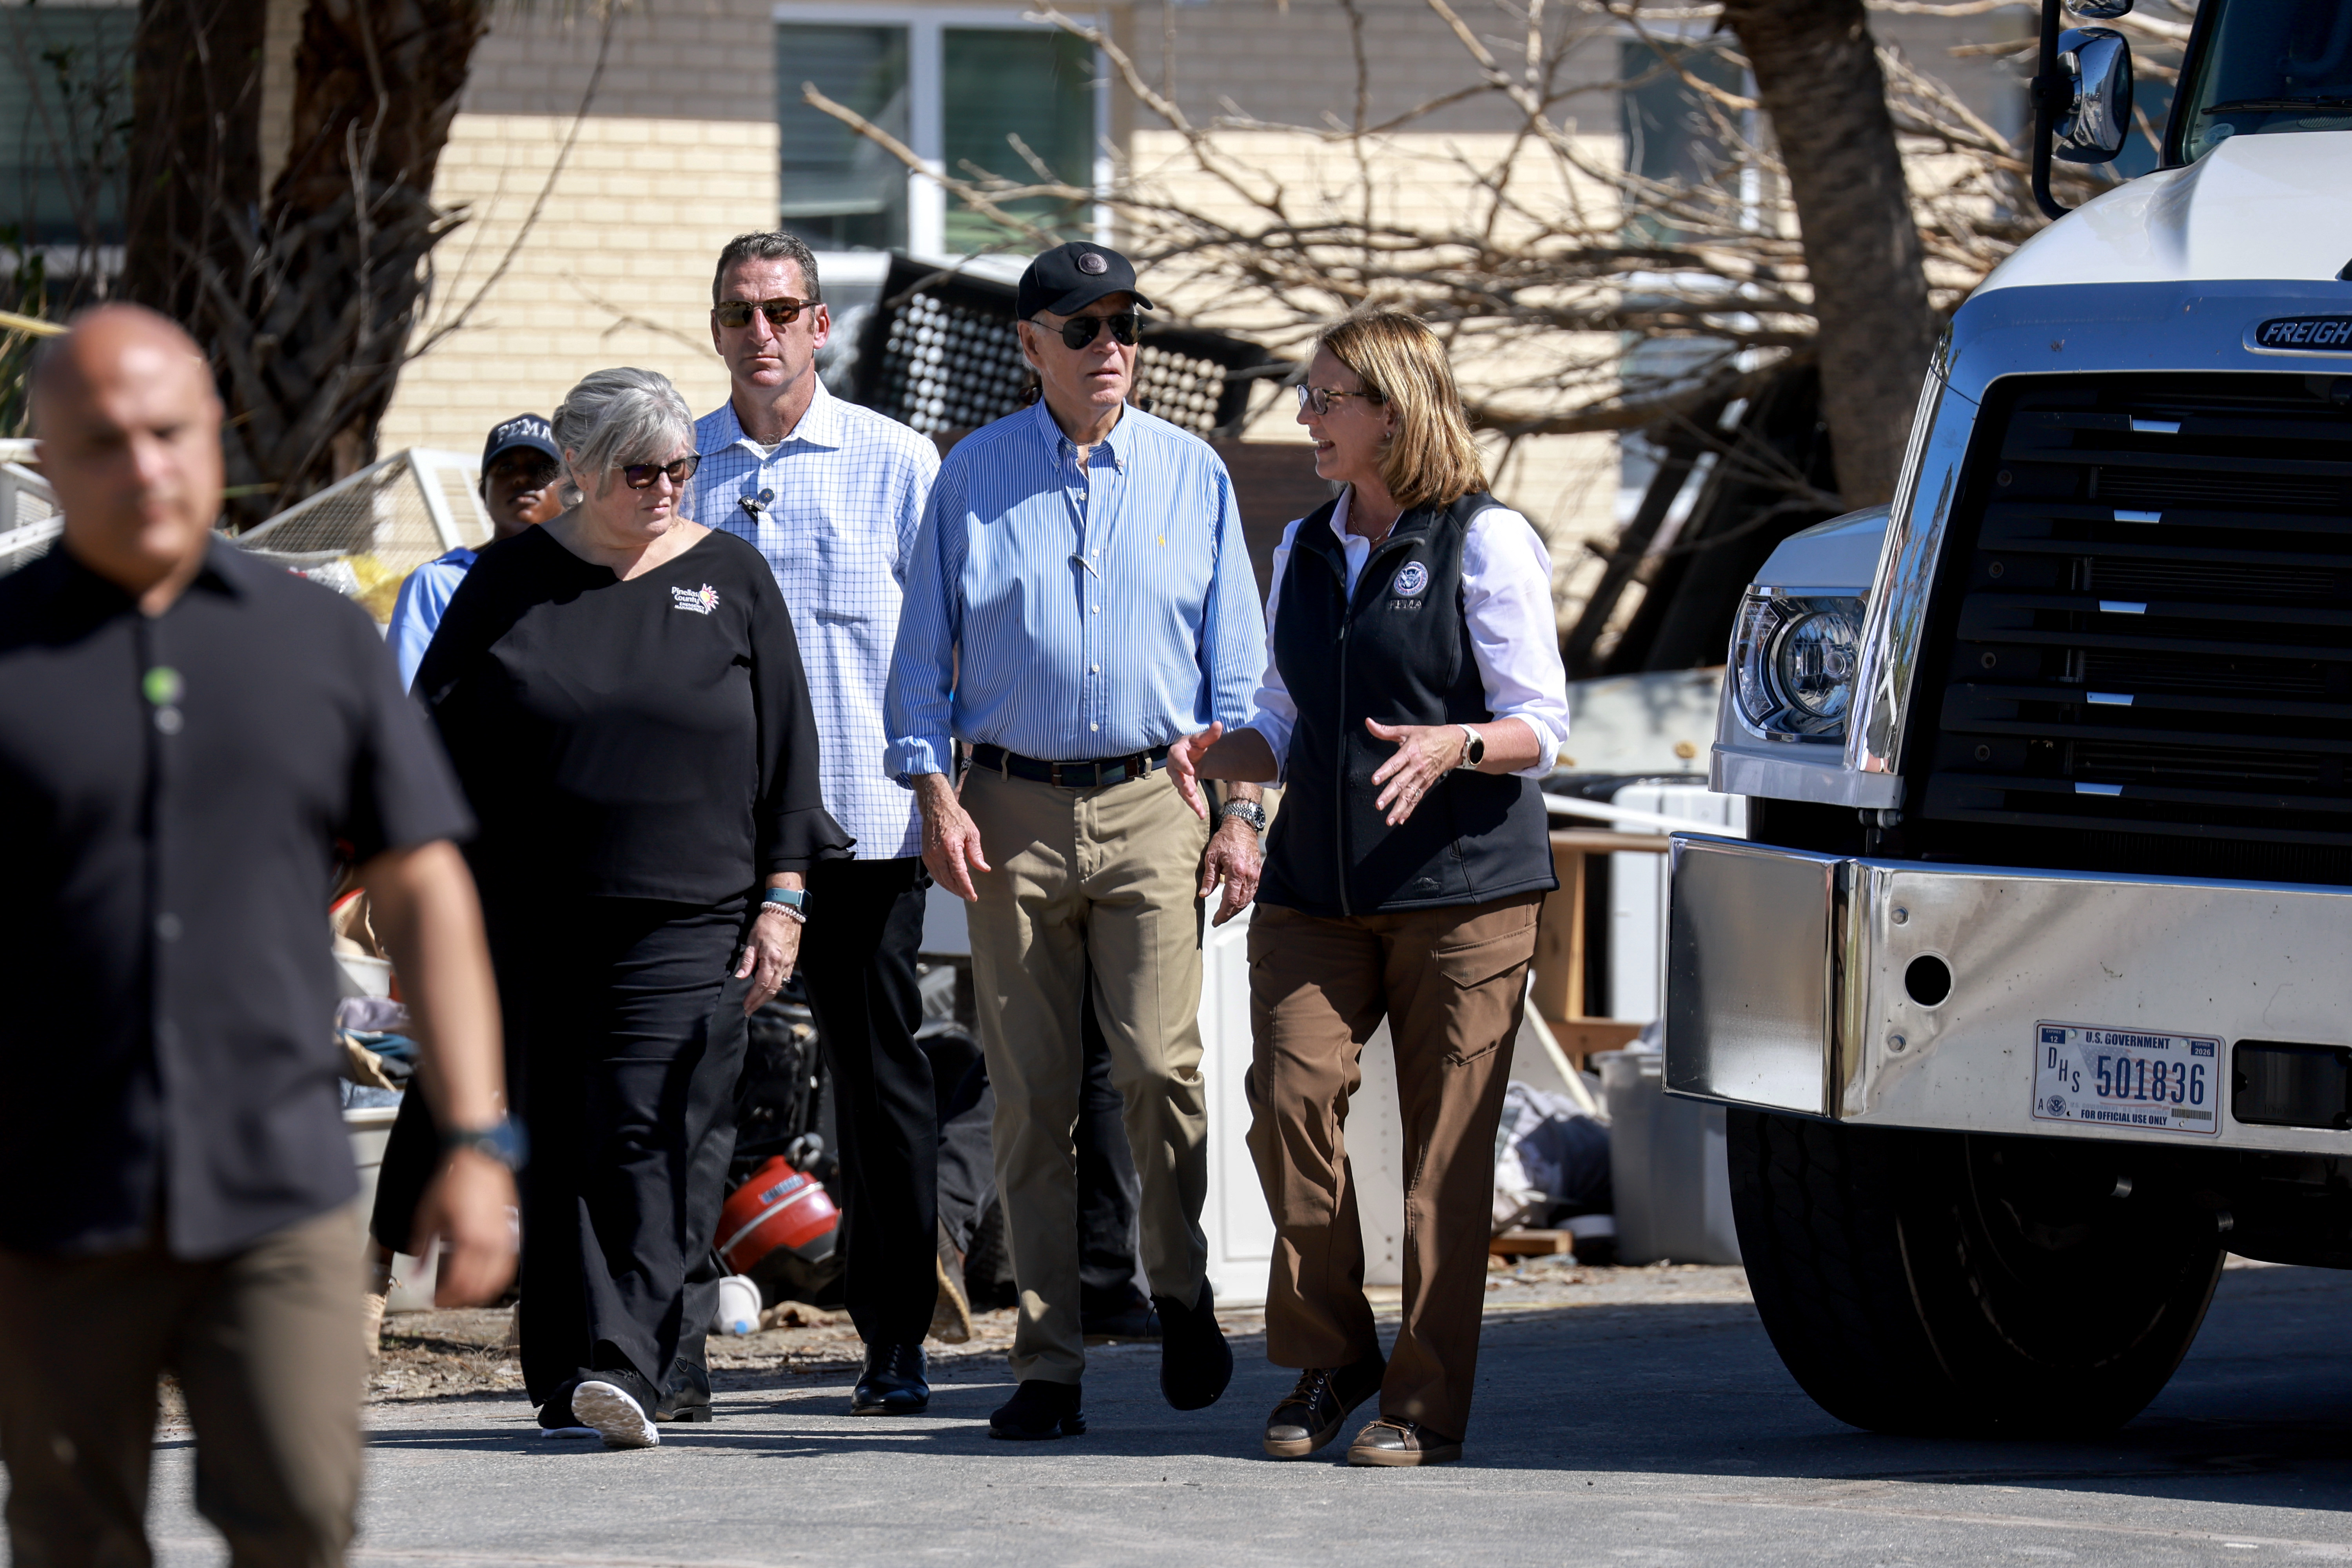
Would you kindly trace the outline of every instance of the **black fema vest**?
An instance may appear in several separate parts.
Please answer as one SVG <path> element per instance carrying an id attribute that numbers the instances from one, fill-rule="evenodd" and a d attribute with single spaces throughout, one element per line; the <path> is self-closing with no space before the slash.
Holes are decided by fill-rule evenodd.
<path id="1" fill-rule="evenodd" d="M 1376 806 L 1371 774 L 1395 750 L 1365 730 L 1367 717 L 1387 724 L 1481 723 L 1491 720 L 1462 605 L 1462 552 L 1470 521 L 1497 502 L 1475 493 L 1445 508 L 1409 509 L 1367 560 L 1351 600 L 1345 589 L 1344 551 L 1328 525 L 1338 501 L 1325 505 L 1299 524 L 1279 592 L 1273 656 L 1299 712 L 1289 745 L 1281 807 L 1272 828 L 1258 900 L 1328 918 L 1481 903 L 1513 893 L 1557 888 L 1541 794 L 1531 779 L 1458 771 L 1444 776 L 1403 825 L 1391 829 Z"/>

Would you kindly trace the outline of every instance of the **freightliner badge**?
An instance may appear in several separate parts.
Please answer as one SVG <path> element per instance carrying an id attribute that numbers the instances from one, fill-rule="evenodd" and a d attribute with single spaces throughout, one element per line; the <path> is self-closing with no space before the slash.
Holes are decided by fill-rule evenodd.
<path id="1" fill-rule="evenodd" d="M 2274 318 L 2262 321 L 2249 331 L 2248 347 L 2271 352 L 2332 353 L 2352 353 L 2352 315 L 2323 315 Z"/>

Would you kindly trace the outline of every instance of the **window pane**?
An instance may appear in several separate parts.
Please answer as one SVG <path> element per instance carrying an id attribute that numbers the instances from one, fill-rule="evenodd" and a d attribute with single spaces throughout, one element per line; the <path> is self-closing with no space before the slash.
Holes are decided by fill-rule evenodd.
<path id="1" fill-rule="evenodd" d="M 820 249 L 890 248 L 907 244 L 908 173 L 900 163 L 875 143 L 802 100 L 804 81 L 904 142 L 908 136 L 908 35 L 904 27 L 782 25 L 777 28 L 778 111 L 782 146 L 782 226 Z"/>
<path id="2" fill-rule="evenodd" d="M 130 7 L 10 6 L 0 8 L 0 225 L 14 226 L 21 243 L 47 245 L 120 244 L 123 239 L 120 183 L 124 129 L 130 118 L 130 58 L 139 11 Z"/>
<path id="3" fill-rule="evenodd" d="M 971 179 L 968 164 L 1023 184 L 1042 182 L 1008 138 L 1014 137 L 1050 169 L 1058 182 L 1091 188 L 1093 183 L 1095 125 L 1095 52 L 1085 41 L 1057 29 L 950 29 L 943 36 L 943 149 L 949 174 Z M 966 254 L 1013 237 L 1001 225 L 951 200 L 946 217 L 946 247 L 950 253 Z M 1008 208 L 1068 238 L 1082 237 L 1089 228 L 1089 203 L 1031 199 Z"/>
<path id="4" fill-rule="evenodd" d="M 1732 152 L 1721 144 L 1706 106 L 1681 73 L 1736 94 L 1743 89 L 1743 70 L 1708 46 L 1678 50 L 1671 61 L 1646 42 L 1622 42 L 1620 115 L 1627 171 L 1644 178 L 1696 187 L 1722 182 L 1733 164 Z M 1660 244 L 1675 244 L 1686 237 L 1655 215 L 1639 215 L 1629 227 L 1628 238 Z"/>

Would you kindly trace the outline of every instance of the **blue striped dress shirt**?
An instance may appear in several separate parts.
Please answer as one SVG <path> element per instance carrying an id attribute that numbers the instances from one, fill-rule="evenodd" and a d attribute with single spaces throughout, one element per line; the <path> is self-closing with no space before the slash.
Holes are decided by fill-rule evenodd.
<path id="1" fill-rule="evenodd" d="M 1129 406 L 1083 464 L 1042 401 L 969 436 L 948 455 L 934 486 L 912 558 L 885 705 L 891 774 L 952 773 L 950 737 L 1051 762 L 1131 755 L 1220 721 L 1234 728 L 1246 721 L 1264 655 L 1263 616 L 1228 471 L 1209 445 L 1171 423 Z"/>
<path id="2" fill-rule="evenodd" d="M 855 839 L 861 860 L 914 856 L 920 853 L 920 825 L 911 799 L 886 773 L 882 698 L 900 613 L 901 587 L 939 457 L 933 443 L 900 422 L 835 398 L 820 384 L 793 431 L 770 453 L 746 438 L 730 402 L 698 421 L 695 441 L 702 460 L 684 510 L 693 521 L 744 537 L 766 558 L 790 610 L 819 728 L 823 799 L 828 810 Z"/>

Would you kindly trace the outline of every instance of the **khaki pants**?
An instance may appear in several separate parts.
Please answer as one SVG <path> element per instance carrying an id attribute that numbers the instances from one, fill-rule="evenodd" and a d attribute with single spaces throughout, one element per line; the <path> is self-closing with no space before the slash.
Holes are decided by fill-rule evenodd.
<path id="1" fill-rule="evenodd" d="M 1534 891 L 1474 906 L 1336 920 L 1260 905 L 1248 933 L 1255 1054 L 1247 1088 L 1254 1118 L 1248 1140 L 1277 1232 L 1266 1307 L 1268 1356 L 1277 1366 L 1333 1368 L 1353 1363 L 1378 1348 L 1372 1314 L 1362 1290 L 1365 1258 L 1343 1133 L 1349 1100 L 1361 1081 L 1360 1049 L 1385 1015 L 1391 1030 L 1402 1124 L 1406 1181 L 1402 1321 L 1381 1389 L 1381 1414 L 1460 1438 L 1466 1431 L 1483 1310 L 1496 1136 L 1543 896 Z"/>
<path id="2" fill-rule="evenodd" d="M 981 1036 L 996 1101 L 994 1154 L 1020 1310 L 1011 1365 L 1017 1378 L 1077 1384 L 1084 1370 L 1075 1129 L 1080 1111 L 1084 1062 L 1079 1012 L 1091 961 L 1094 999 L 1140 1183 L 1141 1258 L 1154 1294 L 1196 1301 L 1205 1272 L 1206 1115 L 1198 1016 L 1202 977 L 1198 869 L 1209 829 L 1184 805 L 1164 772 L 1092 790 L 1073 790 L 973 769 L 961 793 L 993 871 L 974 877 L 979 900 L 969 920 Z"/>
<path id="3" fill-rule="evenodd" d="M 172 1259 L 159 1246 L 85 1258 L 0 1253 L 0 1453 L 11 1481 L 6 1513 L 15 1568 L 142 1568 L 151 1561 L 144 1527 L 160 1373 L 176 1373 L 196 1435 L 195 1506 L 226 1538 L 236 1568 L 317 1568 L 342 1563 L 351 1537 L 362 1464 L 359 1411 L 367 1363 L 361 1333 L 362 1237 L 356 1213 L 347 1207 L 272 1234 L 231 1258 L 200 1264 Z"/>

